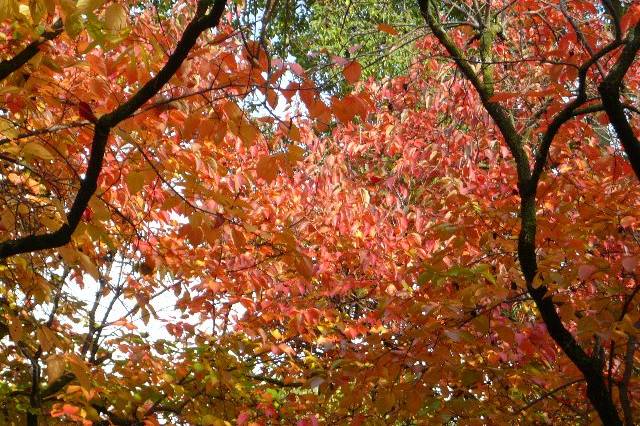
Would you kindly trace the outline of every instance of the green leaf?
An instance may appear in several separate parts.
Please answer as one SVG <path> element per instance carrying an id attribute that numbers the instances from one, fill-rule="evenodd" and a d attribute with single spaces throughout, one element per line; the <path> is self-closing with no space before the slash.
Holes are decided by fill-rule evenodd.
<path id="1" fill-rule="evenodd" d="M 91 12 L 97 9 L 102 6 L 105 2 L 105 0 L 78 0 L 76 4 L 76 8 L 80 11 L 85 12 Z"/>
<path id="2" fill-rule="evenodd" d="M 81 17 L 81 12 L 75 12 L 66 16 L 64 23 L 65 32 L 72 38 L 77 37 L 83 29 L 83 25 Z"/>

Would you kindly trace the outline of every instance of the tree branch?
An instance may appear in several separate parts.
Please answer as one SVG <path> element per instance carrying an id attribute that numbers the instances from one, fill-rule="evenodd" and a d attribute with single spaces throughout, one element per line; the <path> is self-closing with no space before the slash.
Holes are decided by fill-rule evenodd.
<path id="1" fill-rule="evenodd" d="M 623 49 L 617 61 L 608 74 L 600 84 L 598 88 L 602 101 L 603 106 L 606 112 L 610 122 L 627 155 L 630 164 L 637 178 L 640 179 L 640 143 L 636 137 L 634 131 L 627 118 L 624 105 L 620 99 L 623 80 L 628 70 L 634 62 L 637 53 L 640 48 L 640 23 L 630 30 Z"/>
<path id="2" fill-rule="evenodd" d="M 112 128 L 129 117 L 156 94 L 171 78 L 177 71 L 192 49 L 201 33 L 207 29 L 217 26 L 224 10 L 227 0 L 216 0 L 209 13 L 205 13 L 211 3 L 209 0 L 200 0 L 195 16 L 186 28 L 174 51 L 158 74 L 150 80 L 132 97 L 113 111 L 101 117 L 96 121 L 90 155 L 86 172 L 71 208 L 67 214 L 67 222 L 54 232 L 38 235 L 33 235 L 6 241 L 0 244 L 0 260 L 17 254 L 60 247 L 68 243 L 97 187 L 97 181 L 102 169 L 103 160 L 108 139 Z"/>
<path id="3" fill-rule="evenodd" d="M 515 159 L 519 177 L 528 180 L 530 175 L 528 159 L 522 145 L 521 137 L 517 131 L 513 122 L 502 106 L 498 103 L 491 100 L 492 95 L 483 82 L 475 72 L 465 58 L 463 54 L 453 41 L 442 28 L 434 10 L 433 3 L 429 0 L 418 0 L 422 16 L 437 39 L 443 45 L 467 80 L 469 80 L 476 90 L 480 97 L 483 105 L 498 127 Z"/>
<path id="4" fill-rule="evenodd" d="M 533 185 L 537 186 L 539 180 L 546 163 L 551 144 L 563 124 L 575 116 L 579 109 L 587 100 L 586 88 L 587 84 L 586 80 L 588 71 L 600 59 L 621 45 L 619 41 L 613 41 L 596 53 L 591 55 L 589 59 L 578 70 L 578 86 L 576 98 L 564 107 L 554 118 L 548 127 L 544 135 L 536 153 L 534 166 L 531 179 Z"/>
<path id="5" fill-rule="evenodd" d="M 75 379 L 75 375 L 71 373 L 65 373 L 47 387 L 41 390 L 40 394 L 42 399 L 45 399 L 56 394 L 63 389 L 66 385 L 70 383 Z"/>
<path id="6" fill-rule="evenodd" d="M 631 426 L 634 424 L 633 417 L 633 412 L 630 399 L 628 386 L 630 381 L 633 369 L 635 349 L 636 349 L 636 337 L 630 335 L 628 339 L 627 349 L 625 357 L 625 367 L 622 379 L 619 385 L 620 397 L 622 407 L 624 416 L 624 422 L 625 426 Z"/>
<path id="7" fill-rule="evenodd" d="M 599 359 L 588 355 L 564 325 L 548 292 L 548 288 L 544 285 L 534 287 L 534 280 L 538 272 L 535 237 L 537 233 L 536 194 L 540 174 L 547 161 L 549 147 L 561 125 L 572 116 L 575 111 L 584 101 L 580 95 L 554 119 L 538 151 L 533 176 L 529 168 L 529 159 L 522 146 L 522 137 L 516 130 L 512 120 L 505 110 L 496 102 L 492 101 L 490 93 L 470 66 L 464 59 L 461 51 L 441 27 L 437 19 L 433 0 L 418 0 L 422 15 L 435 36 L 450 54 L 461 71 L 477 90 L 483 105 L 501 132 L 516 162 L 518 178 L 518 188 L 521 201 L 520 210 L 521 227 L 518 240 L 518 258 L 528 291 L 534 300 L 549 334 L 563 351 L 582 373 L 587 383 L 587 395 L 603 422 L 608 425 L 622 425 L 610 392 L 607 390 Z M 587 70 L 600 56 L 595 54 L 582 68 L 585 80 Z M 606 54 L 601 51 L 600 55 Z"/>
<path id="8" fill-rule="evenodd" d="M 0 62 L 0 81 L 2 81 L 14 72 L 19 69 L 35 56 L 39 51 L 40 46 L 47 41 L 52 40 L 62 33 L 63 29 L 62 20 L 57 20 L 54 24 L 52 31 L 47 31 L 42 34 L 39 39 L 28 44 L 25 48 L 12 58 Z"/>
<path id="9" fill-rule="evenodd" d="M 539 397 L 533 400 L 525 405 L 514 412 L 514 415 L 517 415 L 527 410 L 538 403 L 560 391 L 580 382 L 584 381 L 584 378 L 579 378 L 568 382 L 543 394 Z"/>

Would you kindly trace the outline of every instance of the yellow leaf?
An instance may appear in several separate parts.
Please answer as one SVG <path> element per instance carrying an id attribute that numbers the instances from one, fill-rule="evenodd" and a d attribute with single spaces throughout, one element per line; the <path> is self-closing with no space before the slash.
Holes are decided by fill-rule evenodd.
<path id="1" fill-rule="evenodd" d="M 97 281 L 100 277 L 99 271 L 97 267 L 91 260 L 87 255 L 81 252 L 77 252 L 78 261 L 84 270 L 89 274 Z"/>
<path id="2" fill-rule="evenodd" d="M 19 131 L 12 122 L 4 118 L 0 118 L 0 135 L 9 138 L 14 138 L 19 135 Z M 0 0 L 0 12 L 1 14 L 2 1 L 4 0 Z M 3 146 L 3 150 L 6 150 L 6 146 Z"/>
<path id="3" fill-rule="evenodd" d="M 18 12 L 18 2 L 14 0 L 0 0 L 0 21 L 7 19 L 13 19 Z"/>
<path id="4" fill-rule="evenodd" d="M 40 222 L 41 223 L 50 231 L 54 231 L 58 229 L 62 224 L 63 222 L 58 218 L 54 216 L 44 216 L 44 215 L 39 218 Z"/>
<path id="5" fill-rule="evenodd" d="M 472 319 L 472 324 L 479 333 L 484 334 L 488 333 L 490 328 L 490 321 L 488 316 L 486 315 L 480 315 L 473 320 Z"/>
<path id="6" fill-rule="evenodd" d="M 90 199 L 89 205 L 93 213 L 93 219 L 100 221 L 105 221 L 110 218 L 110 214 L 109 210 L 107 206 L 103 201 L 99 199 L 94 196 Z"/>
<path id="7" fill-rule="evenodd" d="M 147 309 L 143 308 L 141 310 L 141 318 L 144 324 L 144 325 L 148 325 L 150 318 L 150 313 Z"/>
<path id="8" fill-rule="evenodd" d="M 368 191 L 364 188 L 360 188 L 361 195 L 363 202 L 365 206 L 369 206 L 370 202 L 370 195 Z"/>
<path id="9" fill-rule="evenodd" d="M 127 12 L 123 6 L 117 3 L 113 3 L 106 9 L 105 14 L 105 29 L 115 32 L 121 31 L 127 28 Z"/>
<path id="10" fill-rule="evenodd" d="M 63 375 L 65 368 L 66 363 L 63 357 L 56 355 L 52 355 L 47 358 L 46 363 L 46 367 L 47 381 L 49 385 L 54 382 Z"/>
<path id="11" fill-rule="evenodd" d="M 48 352 L 56 346 L 57 340 L 55 334 L 52 330 L 47 327 L 40 327 L 37 331 L 38 340 L 44 352 Z"/>
<path id="12" fill-rule="evenodd" d="M 29 207 L 28 206 L 24 204 L 20 204 L 17 208 L 18 213 L 23 216 L 27 215 L 30 211 Z"/>
<path id="13" fill-rule="evenodd" d="M 145 183 L 145 174 L 141 172 L 131 172 L 127 175 L 126 180 L 127 186 L 131 194 L 136 194 L 141 190 Z"/>
<path id="14" fill-rule="evenodd" d="M 77 9 L 83 12 L 91 12 L 102 6 L 105 2 L 105 0 L 78 0 L 76 4 Z"/>
<path id="15" fill-rule="evenodd" d="M 64 25 L 65 31 L 72 39 L 79 35 L 83 28 L 81 12 L 74 12 L 67 15 L 64 20 Z"/>
<path id="16" fill-rule="evenodd" d="M 10 314 L 7 314 L 8 325 L 10 337 L 16 342 L 21 341 L 24 335 L 24 330 L 20 319 Z"/>
<path id="17" fill-rule="evenodd" d="M 62 247 L 57 250 L 66 264 L 75 264 L 76 260 L 76 251 L 73 249 L 69 247 Z"/>
<path id="18" fill-rule="evenodd" d="M 39 23 L 42 18 L 47 11 L 47 7 L 43 0 L 29 0 L 29 9 L 31 18 L 33 23 Z"/>
<path id="19" fill-rule="evenodd" d="M 22 154 L 27 157 L 36 157 L 45 160 L 50 161 L 54 159 L 54 157 L 49 150 L 39 143 L 31 141 L 25 144 L 22 150 Z"/>
<path id="20" fill-rule="evenodd" d="M 395 403 L 395 395 L 391 392 L 382 392 L 378 394 L 374 402 L 375 407 L 379 413 L 385 413 L 389 411 L 393 407 Z"/>
<path id="21" fill-rule="evenodd" d="M 15 219 L 13 213 L 8 209 L 4 209 L 0 215 L 0 226 L 5 229 L 1 229 L 4 231 L 13 231 L 13 230 L 15 226 Z"/>
<path id="22" fill-rule="evenodd" d="M 51 14 L 55 13 L 55 8 L 56 8 L 54 0 L 43 0 L 43 2 L 45 5 L 49 14 L 50 12 Z"/>
<path id="23" fill-rule="evenodd" d="M 281 340 L 283 337 L 280 331 L 276 329 L 274 329 L 270 331 L 270 332 L 275 339 Z"/>
<path id="24" fill-rule="evenodd" d="M 69 366 L 72 372 L 80 384 L 80 386 L 86 390 L 88 390 L 92 387 L 90 378 L 88 374 L 88 370 L 87 367 L 83 361 L 75 356 L 71 356 L 68 358 L 69 362 Z"/>

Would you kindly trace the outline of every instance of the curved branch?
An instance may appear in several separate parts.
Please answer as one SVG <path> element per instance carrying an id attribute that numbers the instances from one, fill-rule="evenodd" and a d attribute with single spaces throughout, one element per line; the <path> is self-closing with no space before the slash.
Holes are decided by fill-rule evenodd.
<path id="1" fill-rule="evenodd" d="M 638 24 L 630 31 L 623 49 L 616 63 L 601 83 L 598 88 L 602 101 L 603 106 L 611 124 L 615 130 L 617 136 L 623 147 L 634 172 L 638 179 L 640 179 L 640 144 L 627 118 L 624 105 L 620 99 L 623 80 L 627 72 L 634 62 L 637 53 L 640 48 L 640 24 Z"/>
<path id="2" fill-rule="evenodd" d="M 0 244 L 0 260 L 13 255 L 63 246 L 69 242 L 73 233 L 79 224 L 83 213 L 96 190 L 98 178 L 101 172 L 107 143 L 111 129 L 127 118 L 154 96 L 171 78 L 177 71 L 187 57 L 202 32 L 217 25 L 225 8 L 226 0 L 216 0 L 210 11 L 206 13 L 212 1 L 208 0 L 200 0 L 195 16 L 185 29 L 174 51 L 158 74 L 150 80 L 132 97 L 113 111 L 100 117 L 96 122 L 89 160 L 86 172 L 71 208 L 67 214 L 67 222 L 54 232 L 37 235 L 33 235 L 6 241 Z"/>
<path id="3" fill-rule="evenodd" d="M 538 272 L 535 237 L 537 232 L 536 193 L 540 174 L 547 160 L 549 147 L 561 125 L 572 117 L 578 107 L 585 102 L 579 94 L 585 90 L 583 85 L 576 99 L 557 116 L 548 130 L 537 155 L 533 175 L 529 168 L 529 160 L 522 146 L 522 137 L 515 128 L 511 119 L 502 106 L 491 100 L 491 93 L 463 57 L 460 50 L 442 28 L 437 19 L 432 0 L 417 0 L 423 16 L 435 36 L 451 55 L 458 67 L 479 93 L 483 105 L 500 130 L 516 162 L 518 177 L 518 189 L 521 200 L 520 209 L 521 227 L 518 240 L 518 258 L 528 292 L 534 300 L 549 334 L 557 344 L 581 372 L 587 383 L 587 396 L 605 425 L 622 425 L 621 421 L 611 395 L 606 386 L 601 363 L 598 357 L 589 356 L 562 322 L 546 285 L 534 286 L 534 280 Z M 596 55 L 583 65 L 582 69 L 585 80 L 588 68 L 601 56 Z M 605 48 L 598 55 L 603 55 L 609 50 Z"/>
<path id="4" fill-rule="evenodd" d="M 592 54 L 589 59 L 578 70 L 578 86 L 576 98 L 568 104 L 556 115 L 548 127 L 544 135 L 536 153 L 534 167 L 532 173 L 532 184 L 537 186 L 539 180 L 547 160 L 550 147 L 556 135 L 564 123 L 576 116 L 579 108 L 587 102 L 586 88 L 587 84 L 586 80 L 588 71 L 594 64 L 598 64 L 598 60 L 605 56 L 620 46 L 620 41 L 613 41 L 596 53 Z"/>
<path id="5" fill-rule="evenodd" d="M 480 78 L 473 69 L 460 50 L 444 30 L 434 12 L 432 2 L 428 0 L 418 0 L 419 7 L 422 15 L 432 32 L 447 51 L 467 80 L 469 80 L 476 90 L 480 97 L 483 105 L 496 124 L 504 138 L 515 159 L 519 178 L 519 180 L 528 180 L 530 176 L 529 163 L 527 156 L 522 146 L 522 139 L 520 134 L 518 133 L 512 120 L 504 109 L 499 103 L 492 101 L 492 93 L 488 89 Z"/>
<path id="6" fill-rule="evenodd" d="M 34 41 L 29 44 L 21 51 L 12 58 L 0 62 L 0 81 L 2 81 L 15 71 L 19 69 L 35 56 L 39 51 L 40 46 L 47 41 L 52 40 L 62 33 L 63 29 L 62 21 L 58 20 L 54 24 L 53 30 L 44 32 L 40 37 L 39 40 Z"/>

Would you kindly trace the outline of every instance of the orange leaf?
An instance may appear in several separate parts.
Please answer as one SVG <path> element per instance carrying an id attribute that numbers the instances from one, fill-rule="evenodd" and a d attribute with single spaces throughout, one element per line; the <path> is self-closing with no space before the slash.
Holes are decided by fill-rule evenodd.
<path id="1" fill-rule="evenodd" d="M 247 147 L 255 143 L 258 139 L 260 134 L 257 128 L 251 123 L 245 120 L 241 120 L 238 130 L 238 135 L 242 141 Z"/>
<path id="2" fill-rule="evenodd" d="M 356 61 L 352 61 L 344 67 L 343 72 L 345 78 L 349 83 L 354 84 L 359 80 L 362 72 L 362 68 L 360 64 Z"/>
<path id="3" fill-rule="evenodd" d="M 295 267 L 298 273 L 307 279 L 311 279 L 313 276 L 313 265 L 311 259 L 303 254 L 299 254 L 299 255 L 295 257 Z"/>
<path id="4" fill-rule="evenodd" d="M 238 249 L 242 249 L 244 248 L 246 244 L 246 240 L 242 232 L 238 231 L 237 229 L 233 228 L 232 231 L 232 237 L 234 244 Z"/>
<path id="5" fill-rule="evenodd" d="M 398 31 L 393 27 L 389 25 L 384 23 L 381 23 L 377 25 L 378 30 L 382 32 L 384 32 L 391 35 L 397 35 L 398 33 Z"/>
<path id="6" fill-rule="evenodd" d="M 264 156 L 260 158 L 257 164 L 256 170 L 258 178 L 264 179 L 268 183 L 272 182 L 276 177 L 278 173 L 277 160 L 272 156 Z"/>
<path id="7" fill-rule="evenodd" d="M 304 158 L 304 149 L 296 145 L 290 145 L 288 149 L 287 155 L 287 159 L 291 162 L 294 163 L 299 161 Z"/>
<path id="8" fill-rule="evenodd" d="M 495 93 L 490 99 L 491 102 L 497 102 L 510 99 L 516 97 L 520 96 L 519 95 L 518 93 L 508 92 L 501 92 L 499 93 Z"/>
<path id="9" fill-rule="evenodd" d="M 63 409 L 62 407 L 62 412 L 67 415 L 75 415 L 79 413 L 80 412 L 80 408 L 79 407 L 68 404 L 64 404 Z"/>
<path id="10" fill-rule="evenodd" d="M 630 257 L 624 257 L 621 263 L 625 272 L 631 273 L 635 272 L 636 269 L 638 264 L 638 258 L 634 256 Z"/>
<path id="11" fill-rule="evenodd" d="M 346 123 L 352 120 L 355 115 L 355 111 L 351 108 L 349 108 L 349 104 L 343 100 L 336 97 L 332 97 L 331 105 L 333 112 L 340 122 Z"/>
<path id="12" fill-rule="evenodd" d="M 20 319 L 10 314 L 7 314 L 9 333 L 11 338 L 16 342 L 21 341 L 24 335 L 24 330 Z"/>

